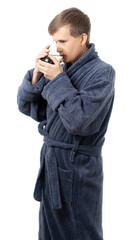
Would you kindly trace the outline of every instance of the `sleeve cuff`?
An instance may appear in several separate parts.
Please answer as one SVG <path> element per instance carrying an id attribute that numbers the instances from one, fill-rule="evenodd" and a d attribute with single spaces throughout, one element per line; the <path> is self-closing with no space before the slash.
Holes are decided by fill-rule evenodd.
<path id="1" fill-rule="evenodd" d="M 64 72 L 57 75 L 57 77 L 50 81 L 44 88 L 42 92 L 42 94 L 43 98 L 47 100 L 48 104 L 50 105 L 52 109 L 57 111 L 58 108 L 61 103 L 69 98 L 70 98 L 74 95 L 78 95 L 78 91 L 74 88 L 71 82 L 66 73 L 67 72 Z"/>
<path id="2" fill-rule="evenodd" d="M 28 71 L 25 76 L 23 80 L 23 82 L 19 88 L 18 90 L 18 94 L 21 99 L 25 101 L 31 102 L 32 101 L 36 101 L 40 99 L 41 97 L 41 93 L 44 87 L 49 81 L 48 79 L 47 79 L 42 75 L 39 81 L 33 86 L 31 84 L 33 72 L 34 69 L 32 69 Z"/>
<path id="3" fill-rule="evenodd" d="M 38 94 L 42 92 L 43 88 L 49 81 L 48 79 L 47 79 L 42 75 L 40 79 L 35 85 L 31 85 L 32 78 L 34 69 L 32 69 L 28 71 L 25 76 L 23 82 L 22 86 L 25 91 L 30 93 L 34 93 Z"/>

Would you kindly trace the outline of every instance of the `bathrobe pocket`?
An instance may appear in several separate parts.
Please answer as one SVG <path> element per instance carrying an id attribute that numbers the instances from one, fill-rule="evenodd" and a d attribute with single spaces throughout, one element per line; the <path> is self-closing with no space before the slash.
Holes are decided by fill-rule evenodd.
<path id="1" fill-rule="evenodd" d="M 66 170 L 58 167 L 59 178 L 60 186 L 60 190 L 62 201 L 64 201 L 68 203 L 71 203 L 72 199 L 72 190 L 73 176 L 73 172 L 70 170 Z"/>

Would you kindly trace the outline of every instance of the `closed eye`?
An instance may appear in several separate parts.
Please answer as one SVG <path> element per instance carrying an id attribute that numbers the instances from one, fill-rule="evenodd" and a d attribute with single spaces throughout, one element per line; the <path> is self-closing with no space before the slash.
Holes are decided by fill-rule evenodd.
<path id="1" fill-rule="evenodd" d="M 65 43 L 67 41 L 63 40 L 60 40 L 61 43 Z"/>
<path id="2" fill-rule="evenodd" d="M 57 42 L 64 43 L 68 41 L 65 40 L 57 40 L 59 41 L 55 41 L 57 45 Z"/>

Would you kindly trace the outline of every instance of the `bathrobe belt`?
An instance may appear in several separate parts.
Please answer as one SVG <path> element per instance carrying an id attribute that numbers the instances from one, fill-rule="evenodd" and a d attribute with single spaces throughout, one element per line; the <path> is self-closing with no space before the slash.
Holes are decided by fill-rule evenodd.
<path id="1" fill-rule="evenodd" d="M 55 151 L 55 148 L 58 148 L 71 150 L 70 158 L 69 161 L 73 162 L 76 152 L 87 155 L 92 156 L 90 155 L 96 156 L 100 156 L 101 152 L 101 147 L 90 146 L 84 145 L 79 145 L 79 141 L 78 138 L 74 138 L 76 139 L 74 143 L 75 144 L 72 144 L 56 141 L 50 138 L 48 134 L 45 130 L 45 128 L 41 128 L 39 132 L 43 135 L 44 135 L 44 143 L 42 151 L 43 156 L 42 156 L 40 169 L 39 172 L 35 187 L 34 193 L 34 197 L 37 201 L 41 201 L 42 197 L 42 192 L 44 187 L 43 185 L 44 181 L 45 165 L 45 157 L 46 159 L 46 163 L 47 175 L 49 186 L 49 191 L 52 207 L 54 209 L 58 209 L 62 208 L 62 206 L 60 190 L 59 176 L 57 163 Z M 39 127 L 41 127 L 40 125 L 39 123 Z M 46 152 L 44 155 L 44 151 Z"/>

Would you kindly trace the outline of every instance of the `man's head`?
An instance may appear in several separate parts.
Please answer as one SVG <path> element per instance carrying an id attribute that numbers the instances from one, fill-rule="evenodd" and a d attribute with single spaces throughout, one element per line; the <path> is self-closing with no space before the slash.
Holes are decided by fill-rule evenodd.
<path id="1" fill-rule="evenodd" d="M 54 18 L 49 25 L 48 29 L 49 33 L 49 34 L 53 36 L 53 40 L 56 41 L 58 51 L 62 51 L 64 56 L 64 62 L 69 62 L 73 63 L 79 59 L 86 51 L 89 47 L 89 43 L 91 26 L 90 20 L 88 16 L 78 9 L 76 8 L 71 8 L 63 11 Z"/>

